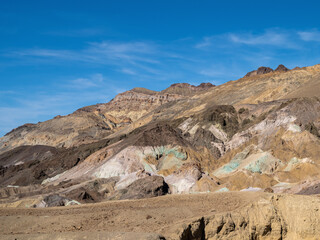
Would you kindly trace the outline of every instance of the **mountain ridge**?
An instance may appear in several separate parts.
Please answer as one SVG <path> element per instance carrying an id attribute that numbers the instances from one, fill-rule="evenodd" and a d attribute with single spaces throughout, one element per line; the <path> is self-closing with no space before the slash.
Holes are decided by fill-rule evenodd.
<path id="1" fill-rule="evenodd" d="M 3 202 L 17 201 L 36 201 L 43 196 L 54 193 L 81 203 L 114 200 L 133 197 L 150 197 L 160 194 L 169 194 L 250 190 L 282 193 L 317 193 L 316 185 L 320 176 L 320 92 L 313 89 L 320 85 L 320 65 L 287 71 L 285 67 L 280 65 L 277 70 L 248 76 L 217 86 L 208 83 L 195 86 L 184 83 L 174 84 L 162 91 L 158 92 L 142 88 L 136 88 L 119 94 L 109 102 L 81 108 L 66 116 L 60 116 L 42 123 L 23 125 L 10 132 L 0 139 L 0 192 Z M 144 184 L 151 189 L 140 188 Z M 13 192 L 10 186 L 17 186 Z M 164 189 L 159 192 L 154 189 Z"/>

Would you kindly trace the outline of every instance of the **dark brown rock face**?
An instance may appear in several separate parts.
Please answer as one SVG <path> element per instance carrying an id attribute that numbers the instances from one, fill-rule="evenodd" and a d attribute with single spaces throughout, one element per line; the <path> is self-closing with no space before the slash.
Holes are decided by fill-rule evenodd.
<path id="1" fill-rule="evenodd" d="M 162 122 L 160 123 L 147 125 L 137 129 L 132 132 L 128 138 L 128 142 L 131 142 L 132 145 L 137 146 L 163 146 L 171 144 L 177 144 L 181 146 L 187 146 L 189 145 L 187 141 L 182 137 L 181 133 L 168 124 Z"/>
<path id="2" fill-rule="evenodd" d="M 275 71 L 280 72 L 286 72 L 290 70 L 283 65 L 281 63 L 275 70 Z"/>
<path id="3" fill-rule="evenodd" d="M 205 146 L 212 152 L 213 156 L 217 159 L 221 157 L 221 153 L 219 149 L 211 144 L 214 142 L 222 143 L 222 141 L 218 139 L 209 131 L 202 128 L 199 128 L 196 132 L 192 140 L 195 146 Z"/>
<path id="4" fill-rule="evenodd" d="M 45 197 L 42 202 L 34 206 L 37 207 L 41 207 L 39 208 L 46 207 L 55 207 L 64 206 L 68 205 L 69 202 L 73 200 L 61 196 L 57 194 L 53 194 Z"/>
<path id="5" fill-rule="evenodd" d="M 163 177 L 159 176 L 149 176 L 144 178 L 140 179 L 137 180 L 130 185 L 125 189 L 121 190 L 122 194 L 123 193 L 120 197 L 120 199 L 137 199 L 155 197 L 164 195 L 168 193 L 169 189 L 168 185 L 164 181 Z"/>
<path id="6" fill-rule="evenodd" d="M 274 69 L 272 69 L 268 67 L 259 67 L 257 71 L 257 75 L 266 74 L 274 71 L 272 70 Z"/>
<path id="7" fill-rule="evenodd" d="M 201 83 L 201 84 L 196 87 L 199 88 L 206 88 L 204 89 L 210 88 L 216 86 L 210 83 Z"/>
<path id="8" fill-rule="evenodd" d="M 286 68 L 284 65 L 280 64 L 274 71 L 272 68 L 268 67 L 263 67 L 265 66 L 260 67 L 256 70 L 249 72 L 244 76 L 247 77 L 253 76 L 266 74 L 272 72 L 286 72 L 290 70 L 291 69 Z"/>
<path id="9" fill-rule="evenodd" d="M 320 183 L 316 183 L 318 184 L 315 184 L 309 187 L 304 189 L 297 193 L 303 195 L 307 195 L 320 194 Z"/>
<path id="10" fill-rule="evenodd" d="M 253 76 L 266 74 L 274 71 L 273 70 L 273 69 L 269 67 L 265 67 L 264 66 L 260 67 L 256 70 L 249 72 L 244 76 L 247 77 Z"/>

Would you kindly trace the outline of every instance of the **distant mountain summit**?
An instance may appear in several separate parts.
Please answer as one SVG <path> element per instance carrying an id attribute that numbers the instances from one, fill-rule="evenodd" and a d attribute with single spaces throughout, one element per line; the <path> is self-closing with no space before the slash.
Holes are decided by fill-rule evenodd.
<path id="1" fill-rule="evenodd" d="M 168 88 L 160 92 L 163 93 L 169 93 L 183 95 L 188 95 L 198 93 L 196 92 L 207 90 L 213 87 L 215 87 L 216 86 L 210 83 L 201 83 L 200 85 L 196 86 L 186 83 L 176 83 L 174 84 L 173 84 Z"/>
<path id="2" fill-rule="evenodd" d="M 291 69 L 286 68 L 284 65 L 280 64 L 275 70 L 277 72 L 286 72 L 290 70 Z"/>
<path id="3" fill-rule="evenodd" d="M 256 70 L 254 70 L 250 72 L 249 72 L 244 76 L 247 77 L 258 75 L 261 75 L 273 72 L 286 72 L 290 70 L 283 65 L 281 63 L 274 71 L 272 68 L 268 67 L 263 67 L 265 66 L 260 67 Z"/>

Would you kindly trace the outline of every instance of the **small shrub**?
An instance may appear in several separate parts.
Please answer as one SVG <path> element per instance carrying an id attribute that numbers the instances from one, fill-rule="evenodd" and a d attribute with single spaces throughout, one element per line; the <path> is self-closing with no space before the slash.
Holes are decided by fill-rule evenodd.
<path id="1" fill-rule="evenodd" d="M 244 108 L 240 108 L 238 111 L 239 114 L 241 114 L 247 111 L 248 110 Z"/>

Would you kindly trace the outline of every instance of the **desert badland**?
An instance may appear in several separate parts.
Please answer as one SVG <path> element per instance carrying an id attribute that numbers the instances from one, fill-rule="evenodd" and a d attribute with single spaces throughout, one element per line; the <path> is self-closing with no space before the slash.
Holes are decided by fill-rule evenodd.
<path id="1" fill-rule="evenodd" d="M 165 90 L 159 92 L 141 88 L 136 88 L 119 94 L 109 102 L 85 107 L 65 116 L 58 116 L 48 121 L 17 127 L 0 139 L 0 205 L 1 239 L 318 239 L 320 232 L 319 221 L 320 195 L 320 65 L 291 69 L 281 65 L 276 69 L 262 67 L 237 80 L 217 86 L 207 83 L 196 86 L 185 83 L 173 84 Z"/>

